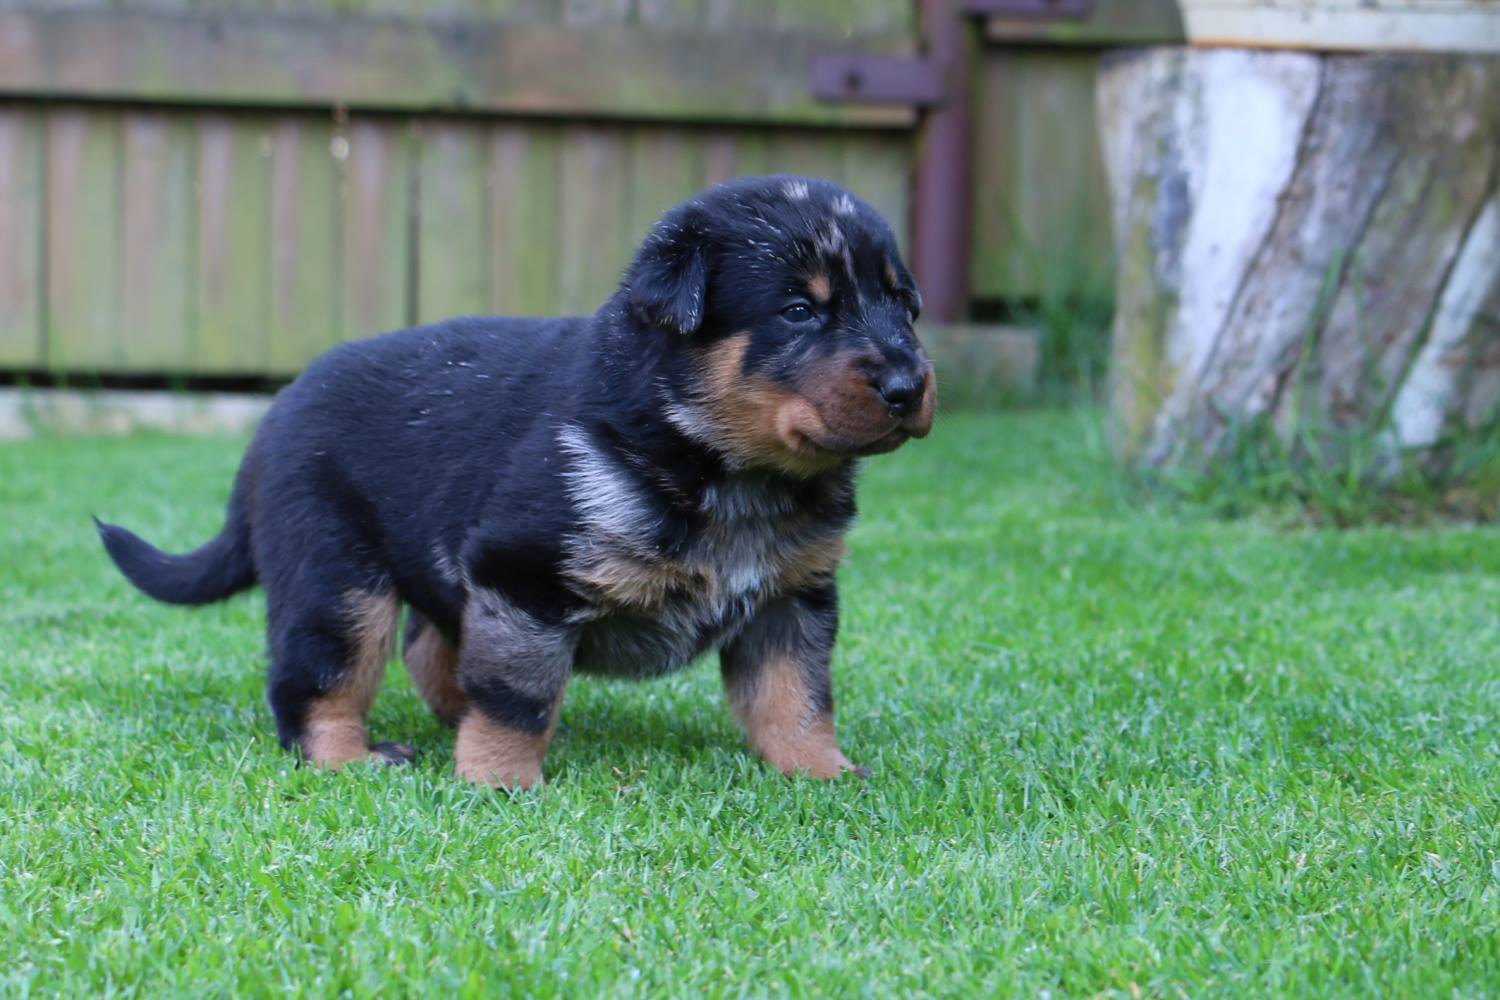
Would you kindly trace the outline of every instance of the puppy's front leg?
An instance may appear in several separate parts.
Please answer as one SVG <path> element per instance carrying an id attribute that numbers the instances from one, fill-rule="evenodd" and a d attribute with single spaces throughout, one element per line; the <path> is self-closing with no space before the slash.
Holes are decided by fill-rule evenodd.
<path id="1" fill-rule="evenodd" d="M 835 737 L 830 662 L 838 621 L 836 589 L 830 584 L 770 603 L 756 615 L 736 639 L 721 650 L 721 668 L 728 699 L 736 717 L 745 728 L 752 748 L 771 764 L 789 775 L 801 772 L 820 778 L 834 778 L 846 771 L 867 775 L 863 768 L 856 768 L 839 750 Z"/>
<path id="2" fill-rule="evenodd" d="M 458 674 L 468 707 L 459 722 L 454 755 L 458 774 L 473 784 L 504 788 L 530 788 L 541 780 L 543 761 L 556 724 L 563 693 L 570 673 L 577 636 L 569 629 L 544 624 L 494 591 L 475 590 L 464 613 Z"/>

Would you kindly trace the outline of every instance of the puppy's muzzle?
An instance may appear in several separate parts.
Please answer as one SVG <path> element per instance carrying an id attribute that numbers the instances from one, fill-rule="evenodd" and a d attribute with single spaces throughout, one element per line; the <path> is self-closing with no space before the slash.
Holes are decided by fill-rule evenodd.
<path id="1" fill-rule="evenodd" d="M 871 386 L 900 432 L 909 437 L 925 437 L 930 430 L 935 412 L 935 377 L 931 364 L 923 361 L 915 364 L 887 367 L 871 378 Z"/>

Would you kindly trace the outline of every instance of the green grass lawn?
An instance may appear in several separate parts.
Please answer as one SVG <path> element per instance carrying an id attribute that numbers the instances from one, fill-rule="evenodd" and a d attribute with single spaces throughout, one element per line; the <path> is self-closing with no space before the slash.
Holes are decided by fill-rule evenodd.
<path id="1" fill-rule="evenodd" d="M 33 442 L 0 446 L 0 822 L 0 994 L 124 994 L 495 995 L 891 994 L 1063 996 L 1492 996 L 1500 994 L 1500 530 L 1284 531 L 1257 521 L 1226 523 L 1121 504 L 1087 415 L 944 418 L 932 438 L 870 465 L 843 581 L 846 612 L 836 667 L 842 746 L 875 777 L 829 785 L 784 779 L 747 755 L 709 664 L 645 686 L 578 680 L 570 690 L 542 790 L 514 797 L 474 791 L 452 777 L 452 741 L 395 667 L 371 719 L 375 738 L 410 740 L 426 751 L 416 767 L 326 774 L 299 767 L 277 747 L 263 692 L 263 602 L 258 592 L 198 612 L 155 605 L 129 589 L 106 563 L 87 515 L 98 512 L 178 548 L 214 533 L 243 441 L 157 437 Z"/>

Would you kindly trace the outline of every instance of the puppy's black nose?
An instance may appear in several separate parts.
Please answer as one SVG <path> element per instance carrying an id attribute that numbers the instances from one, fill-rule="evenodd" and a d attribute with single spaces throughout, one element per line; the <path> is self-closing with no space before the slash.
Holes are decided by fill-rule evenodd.
<path id="1" fill-rule="evenodd" d="M 877 378 L 875 386 L 879 394 L 893 416 L 900 418 L 915 412 L 920 407 L 924 392 L 924 381 L 921 375 L 909 371 L 896 370 L 885 372 Z"/>

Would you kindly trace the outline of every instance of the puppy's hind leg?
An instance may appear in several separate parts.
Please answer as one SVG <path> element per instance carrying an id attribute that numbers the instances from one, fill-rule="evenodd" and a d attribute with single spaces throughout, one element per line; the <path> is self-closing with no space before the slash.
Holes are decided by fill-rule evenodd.
<path id="1" fill-rule="evenodd" d="M 347 587 L 342 592 L 321 594 L 323 601 L 292 603 L 273 581 L 268 587 L 268 610 L 271 621 L 272 655 L 270 700 L 283 746 L 299 749 L 304 757 L 318 767 L 335 769 L 354 760 L 371 759 L 387 763 L 406 763 L 416 757 L 413 747 L 395 743 L 369 744 L 365 721 L 395 647 L 399 602 L 391 586 Z"/>

